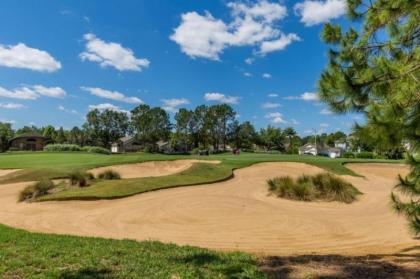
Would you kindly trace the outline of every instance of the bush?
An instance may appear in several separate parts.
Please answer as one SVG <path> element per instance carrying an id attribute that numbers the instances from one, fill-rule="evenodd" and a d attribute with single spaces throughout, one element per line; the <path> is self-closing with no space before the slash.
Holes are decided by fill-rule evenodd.
<path id="1" fill-rule="evenodd" d="M 115 171 L 111 170 L 105 170 L 105 171 L 99 174 L 98 177 L 100 179 L 110 180 L 114 180 L 121 179 L 121 177 L 119 173 Z"/>
<path id="2" fill-rule="evenodd" d="M 365 159 L 373 159 L 375 157 L 373 153 L 373 152 L 364 151 L 356 154 L 356 158 Z"/>
<path id="3" fill-rule="evenodd" d="M 111 151 L 105 148 L 94 146 L 83 146 L 81 149 L 81 151 L 83 151 L 91 153 L 96 153 L 108 155 L 111 154 Z"/>
<path id="4" fill-rule="evenodd" d="M 310 201 L 314 200 L 335 201 L 350 203 L 357 199 L 357 195 L 361 194 L 353 185 L 338 177 L 329 173 L 321 173 L 313 176 L 303 175 L 294 180 L 288 176 L 278 177 L 268 180 L 267 183 L 270 191 L 280 197 L 286 198 L 294 200 Z"/>
<path id="5" fill-rule="evenodd" d="M 95 179 L 94 178 L 93 174 L 86 172 L 78 171 L 74 171 L 69 174 L 70 185 L 76 185 L 80 187 L 85 187 L 90 185 L 89 182 L 89 180 Z"/>
<path id="6" fill-rule="evenodd" d="M 19 148 L 13 147 L 11 147 L 7 150 L 10 152 L 20 151 L 19 150 Z"/>
<path id="7" fill-rule="evenodd" d="M 32 185 L 28 186 L 22 190 L 19 194 L 19 201 L 22 202 L 22 201 L 34 199 L 41 196 L 48 194 L 48 191 L 54 188 L 55 186 L 53 182 L 48 179 L 44 179 Z"/>
<path id="8" fill-rule="evenodd" d="M 79 145 L 73 144 L 49 144 L 44 147 L 44 151 L 55 152 L 68 152 L 81 151 L 81 147 Z"/>
<path id="9" fill-rule="evenodd" d="M 353 152 L 345 152 L 343 155 L 344 158 L 355 158 L 355 156 Z"/>

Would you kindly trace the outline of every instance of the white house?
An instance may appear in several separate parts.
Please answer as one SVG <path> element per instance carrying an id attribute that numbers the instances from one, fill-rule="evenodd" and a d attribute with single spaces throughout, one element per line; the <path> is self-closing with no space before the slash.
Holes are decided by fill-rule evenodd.
<path id="1" fill-rule="evenodd" d="M 307 143 L 299 148 L 299 155 L 314 155 L 314 156 L 318 155 L 322 155 L 327 156 L 331 158 L 335 158 L 340 157 L 343 155 L 343 149 L 339 148 L 333 148 L 328 146 L 324 146 L 316 145 L 311 143 Z"/>

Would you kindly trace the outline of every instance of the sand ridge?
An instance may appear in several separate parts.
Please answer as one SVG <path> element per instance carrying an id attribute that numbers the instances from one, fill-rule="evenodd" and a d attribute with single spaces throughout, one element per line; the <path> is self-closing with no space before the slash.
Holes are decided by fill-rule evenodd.
<path id="1" fill-rule="evenodd" d="M 308 253 L 329 254 L 364 255 L 378 253 L 393 253 L 419 244 L 408 231 L 406 220 L 392 211 L 389 205 L 389 194 L 396 180 L 382 175 L 384 171 L 395 176 L 399 173 L 406 174 L 408 170 L 407 166 L 382 164 L 369 169 L 369 164 L 352 164 L 346 166 L 366 177 L 344 177 L 365 193 L 360 200 L 351 204 L 343 204 L 336 202 L 318 202 L 310 203 L 286 200 L 268 195 L 266 180 L 274 176 L 283 175 L 297 176 L 303 173 L 315 174 L 324 170 L 301 163 L 277 162 L 279 163 L 262 163 L 237 170 L 233 179 L 215 184 L 177 188 L 151 192 L 116 200 L 21 203 L 16 202 L 17 193 L 28 183 L 19 183 L 0 186 L 0 223 L 37 232 L 106 237 L 119 239 L 126 238 L 141 240 L 157 240 L 223 250 L 236 250 L 273 255 L 308 254 Z"/>
<path id="2" fill-rule="evenodd" d="M 219 164 L 221 161 L 213 160 L 175 160 L 173 161 L 154 161 L 131 164 L 125 164 L 102 167 L 89 170 L 89 171 L 96 176 L 100 173 L 109 170 L 113 170 L 119 173 L 122 178 L 130 178 L 151 177 L 164 176 L 174 174 L 189 169 L 192 165 L 196 163 Z"/>

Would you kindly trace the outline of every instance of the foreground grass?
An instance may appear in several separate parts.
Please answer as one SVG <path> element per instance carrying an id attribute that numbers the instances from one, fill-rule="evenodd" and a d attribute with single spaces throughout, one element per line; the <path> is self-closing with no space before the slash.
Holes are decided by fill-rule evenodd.
<path id="1" fill-rule="evenodd" d="M 166 278 L 267 278 L 264 274 L 258 270 L 256 259 L 250 255 L 238 252 L 232 253 L 215 252 L 206 249 L 147 241 L 141 242 L 126 240 L 113 240 L 97 238 L 66 236 L 32 233 L 0 225 L 0 278 Z"/>
<path id="2" fill-rule="evenodd" d="M 51 179 L 67 177 L 71 171 L 84 171 L 91 168 L 111 165 L 150 161 L 188 159 L 221 160 L 220 164 L 216 165 L 204 164 L 198 164 L 186 171 L 176 174 L 162 177 L 127 179 L 108 181 L 102 181 L 92 186 L 81 189 L 75 188 L 42 197 L 41 200 L 101 199 L 109 199 L 125 197 L 144 192 L 166 188 L 201 184 L 221 181 L 232 177 L 234 169 L 246 167 L 256 163 L 265 162 L 299 162 L 313 165 L 337 174 L 357 175 L 343 165 L 350 162 L 402 162 L 400 161 L 374 160 L 346 159 L 332 159 L 324 157 L 291 155 L 243 153 L 239 156 L 227 154 L 200 157 L 196 156 L 179 156 L 141 153 L 118 155 L 106 155 L 82 153 L 51 153 L 40 152 L 36 153 L 21 153 L 0 155 L 0 168 L 23 168 L 23 170 L 0 179 L 1 184 L 25 181 L 32 181 L 47 178 Z"/>

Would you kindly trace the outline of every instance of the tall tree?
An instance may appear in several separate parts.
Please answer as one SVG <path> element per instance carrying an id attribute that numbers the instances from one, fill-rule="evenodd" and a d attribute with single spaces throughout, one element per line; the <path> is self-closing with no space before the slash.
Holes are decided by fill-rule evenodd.
<path id="1" fill-rule="evenodd" d="M 363 22 L 359 32 L 351 27 L 346 32 L 338 25 L 326 24 L 322 33 L 324 41 L 333 45 L 329 52 L 329 64 L 321 76 L 319 83 L 320 96 L 321 100 L 327 103 L 332 111 L 342 113 L 355 111 L 365 113 L 367 120 L 366 126 L 371 127 L 372 137 L 382 138 L 382 142 L 387 141 L 388 146 L 401 147 L 401 139 L 408 142 L 412 148 L 409 162 L 411 166 L 411 173 L 405 178 L 400 178 L 400 182 L 397 186 L 403 194 L 407 194 L 412 198 L 407 202 L 401 200 L 396 193 L 391 196 L 396 210 L 406 215 L 410 222 L 411 227 L 416 234 L 420 233 L 420 160 L 418 156 L 420 149 L 420 9 L 420 1 L 402 0 L 379 0 L 373 1 L 347 0 L 349 18 Z"/>
<path id="2" fill-rule="evenodd" d="M 110 147 L 111 143 L 116 141 L 120 138 L 126 135 L 129 127 L 129 121 L 128 117 L 126 113 L 110 110 L 99 111 L 98 109 L 94 109 L 89 112 L 86 117 L 86 121 L 84 125 L 84 128 L 87 132 L 93 144 L 104 147 Z"/>
<path id="3" fill-rule="evenodd" d="M 238 121 L 234 121 L 230 127 L 230 141 L 233 143 L 235 147 L 240 148 L 245 148 L 250 149 L 252 148 L 254 143 L 256 143 L 257 139 L 257 134 L 253 125 L 248 121 L 239 124 Z"/>
<path id="4" fill-rule="evenodd" d="M 4 152 L 8 150 L 9 146 L 9 140 L 13 137 L 14 133 L 12 127 L 13 126 L 9 123 L 4 123 L 0 122 L 0 152 Z"/>
<path id="5" fill-rule="evenodd" d="M 185 145 L 189 150 L 192 145 L 193 145 L 193 127 L 194 123 L 193 120 L 194 112 L 186 109 L 185 108 L 181 108 L 175 115 L 175 128 L 174 139 L 177 144 Z"/>
<path id="6" fill-rule="evenodd" d="M 278 151 L 284 150 L 284 142 L 285 138 L 280 128 L 276 128 L 272 126 L 269 125 L 266 129 L 261 129 L 260 132 L 260 137 L 262 145 L 268 150 L 280 150 Z"/>
<path id="7" fill-rule="evenodd" d="M 159 107 L 150 108 L 150 106 L 142 104 L 134 108 L 131 112 L 131 118 L 133 127 L 137 137 L 141 140 L 151 145 L 155 145 L 157 141 L 162 140 L 168 140 L 170 135 L 171 129 L 171 124 L 169 118 L 169 116 L 166 111 Z"/>
<path id="8" fill-rule="evenodd" d="M 230 105 L 224 104 L 220 104 L 218 105 L 214 105 L 209 107 L 207 113 L 207 120 L 210 124 L 210 134 L 212 141 L 214 150 L 219 150 L 219 146 L 222 145 L 224 150 L 226 147 L 228 132 L 228 128 L 231 123 L 235 120 L 236 113 Z"/>

